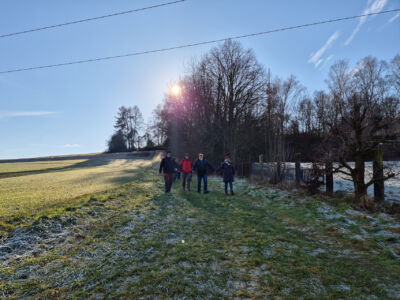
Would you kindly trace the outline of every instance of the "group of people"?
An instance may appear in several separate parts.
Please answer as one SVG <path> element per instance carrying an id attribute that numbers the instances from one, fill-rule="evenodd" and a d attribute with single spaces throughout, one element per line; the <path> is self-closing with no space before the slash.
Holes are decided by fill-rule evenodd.
<path id="1" fill-rule="evenodd" d="M 164 175 L 165 187 L 165 193 L 170 193 L 172 185 L 178 175 L 181 174 L 182 180 L 182 187 L 183 191 L 187 190 L 190 191 L 190 186 L 193 172 L 197 172 L 197 192 L 201 194 L 202 181 L 204 194 L 208 194 L 208 175 L 209 171 L 214 172 L 221 173 L 225 184 L 225 194 L 228 194 L 228 184 L 230 189 L 230 194 L 234 196 L 233 185 L 235 170 L 234 166 L 231 161 L 229 154 L 226 154 L 224 160 L 218 169 L 214 168 L 209 161 L 205 159 L 203 153 L 198 153 L 198 158 L 194 163 L 187 152 L 179 163 L 179 165 L 173 157 L 171 151 L 167 151 L 166 156 L 161 161 L 159 169 L 159 173 Z"/>

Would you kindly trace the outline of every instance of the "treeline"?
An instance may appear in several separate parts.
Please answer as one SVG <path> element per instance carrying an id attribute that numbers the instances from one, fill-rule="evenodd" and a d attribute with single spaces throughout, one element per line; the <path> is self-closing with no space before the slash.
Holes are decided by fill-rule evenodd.
<path id="1" fill-rule="evenodd" d="M 193 63 L 187 73 L 179 83 L 182 90 L 179 95 L 170 94 L 164 100 L 162 107 L 158 107 L 155 114 L 161 132 L 165 134 L 166 146 L 176 153 L 181 154 L 188 151 L 192 153 L 205 152 L 211 160 L 217 160 L 229 151 L 236 160 L 256 161 L 261 153 L 266 161 L 291 160 L 296 152 L 301 151 L 304 156 L 315 158 L 312 146 L 317 146 L 331 134 L 334 128 L 346 113 L 350 113 L 350 99 L 354 94 L 362 98 L 357 104 L 370 119 L 381 116 L 393 126 L 398 121 L 400 56 L 396 56 L 390 64 L 368 56 L 351 68 L 346 61 L 338 61 L 331 68 L 327 79 L 328 91 L 315 91 L 312 96 L 302 84 L 292 75 L 285 79 L 274 77 L 259 63 L 251 50 L 243 48 L 239 42 L 227 41 L 202 57 L 197 63 Z"/>
<path id="2" fill-rule="evenodd" d="M 161 126 L 159 118 L 157 115 L 157 108 L 155 111 L 154 116 L 150 122 L 146 124 L 144 121 L 143 116 L 138 106 L 134 105 L 133 107 L 129 107 L 121 106 L 117 114 L 114 126 L 115 130 L 114 134 L 110 138 L 107 142 L 107 152 L 124 152 L 142 150 L 148 150 L 163 149 L 165 142 L 165 135 L 164 131 L 160 131 Z"/>
<path id="3" fill-rule="evenodd" d="M 177 83 L 180 87 L 180 93 L 169 93 L 165 98 L 163 103 L 154 110 L 152 122 L 144 129 L 147 135 L 146 144 L 162 146 L 171 150 L 178 156 L 188 152 L 194 155 L 201 151 L 213 162 L 219 161 L 228 151 L 235 161 L 257 161 L 262 153 L 264 161 L 292 161 L 296 153 L 300 152 L 303 160 L 311 160 L 316 161 L 328 158 L 340 162 L 340 166 L 336 171 L 344 172 L 354 178 L 358 176 L 360 185 L 364 170 L 363 164 L 369 155 L 383 143 L 391 143 L 391 148 L 396 147 L 394 143 L 399 134 L 400 60 L 399 54 L 389 62 L 382 61 L 372 57 L 365 58 L 352 67 L 344 60 L 337 61 L 331 67 L 326 81 L 329 88 L 325 91 L 316 91 L 312 94 L 292 75 L 284 79 L 274 76 L 258 62 L 252 50 L 243 48 L 239 42 L 228 41 L 214 48 L 190 66 L 183 78 Z M 130 127 L 116 122 L 117 134 L 123 136 L 129 150 L 140 146 L 141 142 L 134 142 L 135 131 Z M 356 161 L 356 168 L 348 166 L 347 160 Z M 363 183 L 360 189 L 363 194 L 369 182 Z M 117 120 L 124 114 L 120 111 Z"/>

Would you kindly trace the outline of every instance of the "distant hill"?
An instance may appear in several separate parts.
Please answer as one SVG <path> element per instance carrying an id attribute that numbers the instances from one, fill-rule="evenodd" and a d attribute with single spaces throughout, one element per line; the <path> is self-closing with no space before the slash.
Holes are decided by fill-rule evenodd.
<path id="1" fill-rule="evenodd" d="M 101 152 L 97 153 L 79 154 L 68 155 L 52 156 L 36 157 L 32 158 L 10 159 L 0 159 L 0 163 L 4 163 L 27 162 L 41 161 L 60 160 L 71 160 L 99 158 L 122 159 L 126 159 L 147 156 L 151 156 L 155 154 L 155 151 L 139 151 L 137 152 L 131 152 L 109 153 Z"/>

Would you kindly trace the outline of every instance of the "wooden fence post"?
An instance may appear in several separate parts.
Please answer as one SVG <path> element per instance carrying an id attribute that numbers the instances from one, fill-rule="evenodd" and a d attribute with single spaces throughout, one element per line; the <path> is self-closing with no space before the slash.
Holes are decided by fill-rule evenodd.
<path id="1" fill-rule="evenodd" d="M 281 180 L 281 161 L 280 156 L 278 156 L 277 163 L 277 182 L 278 184 Z"/>
<path id="2" fill-rule="evenodd" d="M 375 150 L 373 164 L 374 187 L 374 201 L 378 203 L 382 203 L 384 200 L 384 195 L 383 164 L 383 152 L 381 148 L 377 148 L 379 149 Z"/>
<path id="3" fill-rule="evenodd" d="M 259 157 L 260 169 L 260 173 L 259 175 L 262 180 L 264 180 L 264 176 L 263 167 L 264 167 L 263 160 L 263 154 L 260 154 Z"/>
<path id="4" fill-rule="evenodd" d="M 328 159 L 325 165 L 325 175 L 326 189 L 326 193 L 330 195 L 334 194 L 333 193 L 333 188 L 334 184 L 333 177 L 333 171 L 332 156 L 331 152 L 328 152 Z"/>
<path id="5" fill-rule="evenodd" d="M 300 174 L 300 159 L 301 155 L 300 153 L 296 153 L 295 158 L 295 176 L 296 184 L 300 184 L 300 179 L 301 181 Z"/>

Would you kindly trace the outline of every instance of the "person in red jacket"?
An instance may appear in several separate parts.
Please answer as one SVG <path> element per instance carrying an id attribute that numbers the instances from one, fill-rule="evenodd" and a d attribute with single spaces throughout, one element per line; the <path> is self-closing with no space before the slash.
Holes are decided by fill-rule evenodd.
<path id="1" fill-rule="evenodd" d="M 192 161 L 190 158 L 189 153 L 185 153 L 185 155 L 183 159 L 181 161 L 179 166 L 181 171 L 182 179 L 182 187 L 185 192 L 186 182 L 187 184 L 187 190 L 190 191 L 190 186 L 192 175 Z"/>

